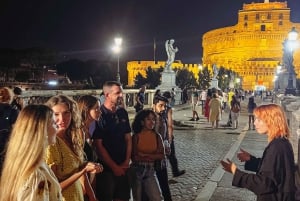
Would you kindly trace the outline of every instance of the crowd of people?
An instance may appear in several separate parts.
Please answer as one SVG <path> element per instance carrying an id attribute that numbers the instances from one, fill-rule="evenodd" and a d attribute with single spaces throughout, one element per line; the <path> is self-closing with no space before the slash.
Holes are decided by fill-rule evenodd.
<path id="1" fill-rule="evenodd" d="M 114 81 L 109 81 L 104 84 L 101 96 L 83 95 L 75 99 L 65 95 L 58 95 L 51 97 L 43 104 L 31 104 L 24 106 L 21 96 L 22 90 L 18 89 L 13 90 L 4 86 L 0 89 L 1 135 L 1 155 L 0 200 L 16 200 L 20 201 L 33 200 L 96 201 L 129 200 L 132 192 L 133 200 L 137 201 L 144 200 L 172 200 L 169 184 L 167 165 L 169 160 L 171 165 L 173 176 L 178 177 L 186 172 L 178 168 L 178 162 L 176 157 L 173 131 L 172 106 L 174 104 L 171 90 L 162 94 L 158 93 L 154 96 L 152 108 L 144 109 L 145 85 L 141 88 L 136 100 L 139 107 L 131 126 L 128 114 L 123 104 L 123 93 L 121 84 Z"/>
<path id="2" fill-rule="evenodd" d="M 101 98 L 90 95 L 84 95 L 75 100 L 71 97 L 64 95 L 58 95 L 51 97 L 43 104 L 31 104 L 24 106 L 20 95 L 22 91 L 18 89 L 12 90 L 7 87 L 0 88 L 1 154 L 0 169 L 0 200 L 25 201 L 29 200 L 102 201 L 126 201 L 130 199 L 132 193 L 133 201 L 172 201 L 172 193 L 169 187 L 168 163 L 174 178 L 185 174 L 185 170 L 180 170 L 176 155 L 172 108 L 175 103 L 176 90 L 164 91 L 157 90 L 153 97 L 152 108 L 144 108 L 145 100 L 146 86 L 141 87 L 136 97 L 136 113 L 132 125 L 129 119 L 128 113 L 123 103 L 123 93 L 121 83 L 113 81 L 107 81 L 103 86 Z M 249 129 L 256 129 L 258 133 L 268 135 L 269 144 L 261 158 L 256 158 L 245 150 L 241 150 L 237 157 L 245 164 L 245 169 L 256 172 L 255 175 L 241 171 L 229 160 L 221 161 L 223 168 L 234 175 L 233 185 L 240 187 L 247 188 L 257 194 L 259 200 L 292 200 L 295 192 L 293 151 L 288 140 L 289 132 L 284 114 L 280 106 L 273 104 L 256 106 L 253 96 L 249 96 L 247 107 L 249 118 Z M 192 111 L 192 121 L 198 121 L 200 117 L 197 111 L 197 105 L 202 105 L 202 113 L 211 124 L 212 128 L 218 128 L 224 111 L 228 111 L 228 122 L 233 129 L 238 128 L 242 97 L 235 91 L 231 90 L 225 93 L 215 89 L 198 92 L 194 87 L 191 93 L 190 100 Z"/>
<path id="3" fill-rule="evenodd" d="M 254 101 L 254 95 L 252 91 L 247 92 L 242 90 L 231 89 L 224 91 L 214 88 L 199 91 L 194 86 L 190 91 L 190 95 L 186 102 L 191 103 L 192 117 L 190 121 L 199 121 L 198 107 L 196 106 L 200 106 L 202 114 L 211 124 L 211 128 L 219 128 L 219 123 L 222 118 L 228 118 L 227 123 L 225 126 L 233 129 L 237 129 L 239 124 L 239 117 L 241 110 L 241 101 L 247 101 L 248 97 L 248 103 L 247 108 L 249 116 L 249 130 L 254 128 L 254 120 L 253 111 L 257 105 Z M 227 117 L 224 116 L 225 113 L 229 115 Z"/>

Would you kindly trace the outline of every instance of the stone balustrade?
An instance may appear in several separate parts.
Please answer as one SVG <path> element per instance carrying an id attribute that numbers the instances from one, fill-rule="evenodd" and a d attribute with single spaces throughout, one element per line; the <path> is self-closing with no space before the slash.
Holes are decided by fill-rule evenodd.
<path id="1" fill-rule="evenodd" d="M 23 92 L 21 97 L 25 100 L 24 101 L 25 105 L 30 104 L 42 104 L 46 102 L 50 97 L 60 94 L 63 94 L 74 98 L 74 100 L 77 100 L 80 96 L 85 95 L 94 95 L 100 97 L 100 94 L 102 90 L 95 90 L 91 89 L 89 90 L 27 90 Z M 125 105 L 128 110 L 134 109 L 133 107 L 135 103 L 135 99 L 138 92 L 138 89 L 124 89 L 123 92 L 123 96 Z M 145 106 L 147 107 L 151 107 L 153 98 L 154 96 L 155 90 L 147 89 L 145 93 Z"/>

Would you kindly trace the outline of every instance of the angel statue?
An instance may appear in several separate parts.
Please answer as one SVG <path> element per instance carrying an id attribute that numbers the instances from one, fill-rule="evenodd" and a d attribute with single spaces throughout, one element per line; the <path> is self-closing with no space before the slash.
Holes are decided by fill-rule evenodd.
<path id="1" fill-rule="evenodd" d="M 213 79 L 216 79 L 217 75 L 218 75 L 219 71 L 216 65 L 214 63 L 213 65 Z"/>
<path id="2" fill-rule="evenodd" d="M 178 53 L 178 47 L 174 48 L 173 45 L 175 41 L 174 39 L 169 39 L 171 40 L 166 40 L 165 45 L 166 50 L 168 58 L 166 62 L 166 67 L 165 65 L 166 70 L 171 70 L 171 65 L 174 61 L 175 59 L 175 55 L 177 51 Z"/>

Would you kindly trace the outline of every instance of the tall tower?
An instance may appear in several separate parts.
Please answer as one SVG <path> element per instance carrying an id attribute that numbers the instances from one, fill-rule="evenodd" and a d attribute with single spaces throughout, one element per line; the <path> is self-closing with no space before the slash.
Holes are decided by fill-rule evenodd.
<path id="1" fill-rule="evenodd" d="M 214 64 L 234 71 L 238 73 L 242 79 L 242 87 L 247 90 L 253 90 L 257 87 L 268 89 L 273 89 L 274 83 L 273 81 L 278 64 L 282 62 L 283 48 L 282 44 L 288 33 L 294 27 L 300 32 L 300 23 L 294 23 L 290 21 L 290 8 L 287 7 L 287 2 L 269 2 L 269 0 L 264 0 L 264 3 L 258 3 L 244 4 L 243 9 L 238 11 L 238 23 L 233 26 L 221 28 L 209 31 L 203 35 L 202 43 L 203 49 L 203 64 L 210 67 Z M 298 48 L 294 55 L 295 59 L 294 64 L 297 75 L 300 76 L 300 52 Z"/>

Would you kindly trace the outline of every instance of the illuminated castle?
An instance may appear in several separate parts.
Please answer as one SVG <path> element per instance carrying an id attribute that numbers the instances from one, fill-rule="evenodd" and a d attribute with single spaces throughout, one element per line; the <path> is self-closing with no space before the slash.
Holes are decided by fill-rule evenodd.
<path id="1" fill-rule="evenodd" d="M 258 87 L 272 89 L 274 85 L 274 78 L 278 64 L 282 62 L 283 50 L 283 42 L 287 37 L 289 31 L 294 27 L 300 32 L 300 23 L 292 23 L 290 20 L 290 8 L 287 7 L 287 2 L 270 2 L 266 0 L 264 3 L 259 3 L 243 4 L 243 10 L 238 11 L 238 23 L 234 26 L 221 28 L 210 31 L 204 34 L 202 39 L 203 53 L 203 66 L 208 66 L 210 69 L 213 64 L 230 69 L 238 73 L 242 79 L 242 87 L 248 90 L 252 90 Z M 295 71 L 298 77 L 300 76 L 300 49 L 294 51 L 294 61 Z"/>
<path id="2" fill-rule="evenodd" d="M 295 27 L 298 32 L 300 32 L 300 23 L 292 23 L 290 20 L 290 8 L 287 7 L 287 2 L 270 2 L 266 0 L 262 3 L 243 4 L 243 10 L 238 11 L 238 23 L 233 26 L 221 28 L 209 31 L 203 35 L 202 42 L 203 50 L 202 65 L 208 67 L 210 72 L 213 64 L 237 72 L 241 78 L 242 88 L 246 90 L 253 90 L 258 87 L 267 89 L 273 89 L 275 72 L 279 64 L 282 63 L 283 49 L 283 43 L 292 27 Z M 165 62 L 141 61 L 131 61 L 127 63 L 128 77 L 128 85 L 133 87 L 135 77 L 139 72 L 145 77 L 148 66 L 156 69 L 165 66 Z M 178 68 L 180 69 L 185 67 L 195 75 L 197 80 L 199 71 L 198 64 L 183 64 L 179 61 L 172 64 L 172 68 Z M 300 77 L 300 47 L 294 53 L 294 61 L 295 71 L 298 77 Z"/>

